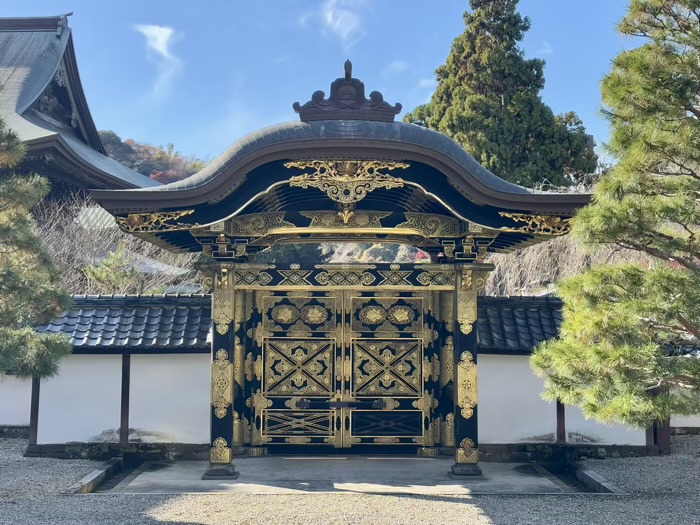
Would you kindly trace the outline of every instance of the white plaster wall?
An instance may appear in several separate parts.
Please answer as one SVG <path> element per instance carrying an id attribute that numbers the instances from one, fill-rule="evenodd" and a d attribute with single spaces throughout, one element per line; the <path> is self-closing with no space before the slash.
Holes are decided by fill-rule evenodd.
<path id="1" fill-rule="evenodd" d="M 22 380 L 10 375 L 0 374 L 0 425 L 28 425 L 30 418 L 31 386 L 31 380 Z"/>
<path id="2" fill-rule="evenodd" d="M 579 407 L 569 406 L 565 406 L 565 422 L 568 442 L 628 445 L 646 445 L 646 437 L 645 430 L 616 424 L 610 425 L 599 423 L 591 419 L 585 419 L 584 415 Z"/>
<path id="3" fill-rule="evenodd" d="M 514 443 L 521 442 L 554 441 L 556 434 L 556 406 L 541 399 L 540 394 L 543 389 L 543 383 L 530 369 L 528 356 L 482 355 L 478 355 L 478 410 L 479 442 L 484 443 Z"/>
<path id="4" fill-rule="evenodd" d="M 209 354 L 189 354 L 171 355 L 132 355 L 131 362 L 130 407 L 130 427 L 136 431 L 130 433 L 130 441 L 155 442 L 209 443 L 210 421 L 210 389 L 211 359 Z"/>
<path id="5" fill-rule="evenodd" d="M 700 414 L 690 416 L 673 416 L 670 423 L 671 427 L 700 427 Z"/>
<path id="6" fill-rule="evenodd" d="M 53 443 L 99 441 L 114 441 L 113 436 L 118 436 L 118 429 L 120 422 L 121 370 L 121 355 L 72 355 L 61 360 L 59 376 L 41 381 L 40 394 L 38 435 L 37 440 L 39 444 Z"/>

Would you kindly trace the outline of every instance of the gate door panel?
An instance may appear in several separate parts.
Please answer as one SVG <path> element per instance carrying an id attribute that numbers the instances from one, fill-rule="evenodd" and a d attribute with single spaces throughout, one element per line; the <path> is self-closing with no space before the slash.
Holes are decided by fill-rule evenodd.
<path id="1" fill-rule="evenodd" d="M 346 394 L 350 400 L 363 402 L 360 406 L 349 408 L 349 423 L 346 427 L 345 444 L 416 444 L 422 442 L 424 431 L 424 415 L 418 403 L 422 399 L 424 391 L 423 363 L 424 359 L 424 298 L 421 294 L 347 291 L 344 296 L 346 323 L 349 329 L 346 342 L 352 367 L 352 373 Z"/>
<path id="2" fill-rule="evenodd" d="M 321 444 L 347 448 L 355 444 L 399 444 L 414 445 L 431 444 L 431 411 L 435 404 L 431 382 L 434 357 L 432 331 L 425 321 L 428 293 L 337 290 L 330 291 L 269 291 L 259 297 L 262 319 L 258 341 L 261 347 L 262 361 L 259 397 L 255 402 L 255 418 L 262 444 Z"/>
<path id="3" fill-rule="evenodd" d="M 337 431 L 337 412 L 330 403 L 340 390 L 342 378 L 338 376 L 340 332 L 338 326 L 342 303 L 342 292 L 301 292 L 268 292 L 262 298 L 262 370 L 261 393 L 263 398 L 257 418 L 260 426 L 261 442 L 273 444 L 335 444 Z"/>

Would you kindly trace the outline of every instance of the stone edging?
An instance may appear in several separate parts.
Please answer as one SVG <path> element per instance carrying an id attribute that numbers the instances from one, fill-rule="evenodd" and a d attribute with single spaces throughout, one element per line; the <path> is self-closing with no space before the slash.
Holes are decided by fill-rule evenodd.
<path id="1" fill-rule="evenodd" d="M 62 492 L 64 494 L 85 494 L 94 492 L 102 483 L 120 471 L 121 471 L 123 464 L 122 458 L 112 458 L 106 462 L 98 469 L 91 472 Z"/>
<path id="2" fill-rule="evenodd" d="M 601 493 L 623 494 L 626 492 L 617 485 L 605 479 L 601 475 L 579 462 L 573 462 L 569 464 L 573 476 L 594 492 Z"/>

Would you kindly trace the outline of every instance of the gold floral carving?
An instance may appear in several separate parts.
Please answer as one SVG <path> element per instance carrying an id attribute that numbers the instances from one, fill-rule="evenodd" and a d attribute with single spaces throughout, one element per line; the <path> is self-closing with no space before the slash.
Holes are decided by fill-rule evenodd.
<path id="1" fill-rule="evenodd" d="M 477 297 L 476 293 L 469 290 L 459 290 L 457 293 L 457 306 L 458 310 L 457 315 L 457 320 L 461 332 L 466 335 L 470 334 L 473 329 L 473 324 L 477 318 Z"/>
<path id="2" fill-rule="evenodd" d="M 568 234 L 571 229 L 571 219 L 565 217 L 550 215 L 540 215 L 517 213 L 499 212 L 499 215 L 512 219 L 515 222 L 522 222 L 526 225 L 516 228 L 503 227 L 499 229 L 503 231 L 528 233 L 535 235 L 560 236 Z"/>
<path id="3" fill-rule="evenodd" d="M 216 331 L 221 335 L 228 333 L 230 325 L 233 320 L 234 314 L 234 295 L 228 274 L 225 274 L 217 285 L 212 297 L 212 318 L 214 322 Z"/>
<path id="4" fill-rule="evenodd" d="M 455 461 L 459 464 L 475 464 L 479 462 L 479 453 L 473 441 L 468 438 L 466 438 L 461 441 L 459 446 L 456 450 Z"/>
<path id="5" fill-rule="evenodd" d="M 263 409 L 271 407 L 273 403 L 271 400 L 264 396 L 260 390 L 256 391 L 258 392 L 253 393 L 250 399 L 250 408 L 254 408 L 257 414 Z"/>
<path id="6" fill-rule="evenodd" d="M 185 224 L 177 222 L 172 223 L 185 216 L 191 215 L 195 210 L 185 210 L 169 212 L 143 213 L 138 213 L 130 214 L 126 217 L 116 217 L 119 227 L 123 230 L 130 233 L 145 232 L 185 230 L 197 227 L 197 224 Z"/>
<path id="7" fill-rule="evenodd" d="M 440 361 L 437 355 L 433 355 L 431 363 L 432 367 L 431 372 L 431 380 L 434 382 L 438 381 L 439 377 L 440 377 L 441 367 Z"/>
<path id="8" fill-rule="evenodd" d="M 374 443 L 383 444 L 390 444 L 399 443 L 399 438 L 382 436 L 383 437 L 377 437 L 373 439 Z"/>
<path id="9" fill-rule="evenodd" d="M 227 441 L 221 437 L 217 437 L 213 442 L 213 446 L 210 450 L 210 462 L 214 464 L 227 464 L 231 463 L 231 450 L 228 446 Z"/>
<path id="10" fill-rule="evenodd" d="M 442 438 L 441 444 L 445 447 L 455 447 L 455 432 L 454 417 L 455 417 L 453 413 L 448 413 L 442 423 L 442 430 L 441 434 Z"/>
<path id="11" fill-rule="evenodd" d="M 233 414 L 233 431 L 232 446 L 243 446 L 245 442 L 245 420 L 241 418 L 238 412 L 234 411 Z"/>
<path id="12" fill-rule="evenodd" d="M 424 414 L 428 415 L 433 409 L 437 408 L 438 404 L 438 400 L 434 398 L 433 394 L 425 390 L 424 393 L 420 399 L 413 401 L 412 406 L 416 409 L 421 410 Z"/>
<path id="13" fill-rule="evenodd" d="M 242 389 L 244 387 L 245 369 L 245 349 L 241 342 L 239 337 L 235 337 L 234 344 L 234 358 L 233 362 L 234 380 Z"/>
<path id="14" fill-rule="evenodd" d="M 452 336 L 448 336 L 445 340 L 445 344 L 441 347 L 441 355 L 442 365 L 440 369 L 440 386 L 443 387 L 454 379 L 454 340 Z"/>
<path id="15" fill-rule="evenodd" d="M 480 289 L 485 285 L 488 274 L 488 272 L 484 271 L 467 270 L 463 274 L 460 287 L 457 292 L 457 320 L 461 332 L 466 335 L 470 334 L 473 329 L 473 324 L 477 319 L 477 295 Z"/>
<path id="16" fill-rule="evenodd" d="M 317 188 L 327 194 L 331 200 L 345 204 L 356 203 L 365 198 L 368 193 L 380 188 L 388 189 L 404 187 L 404 181 L 382 172 L 384 170 L 407 169 L 409 164 L 391 161 L 371 160 L 306 160 L 289 162 L 285 163 L 285 167 L 312 171 L 291 178 L 289 182 L 291 187 L 300 187 L 304 189 L 311 187 Z"/>
<path id="17" fill-rule="evenodd" d="M 215 416 L 220 419 L 226 417 L 228 407 L 233 403 L 233 366 L 228 358 L 228 354 L 225 350 L 221 349 L 216 352 L 215 358 L 212 364 L 212 404 L 214 408 Z"/>
<path id="18" fill-rule="evenodd" d="M 272 229 L 283 227 L 296 227 L 293 223 L 284 220 L 285 212 L 272 212 L 270 213 L 260 213 L 237 216 L 228 220 L 226 224 L 226 228 L 229 234 L 233 236 L 256 237 L 261 237 L 267 235 Z"/>
<path id="19" fill-rule="evenodd" d="M 344 210 L 341 212 L 328 211 L 308 212 L 300 212 L 301 215 L 312 220 L 308 227 L 315 228 L 332 228 L 337 227 L 360 228 L 382 228 L 380 220 L 392 214 L 388 212 L 363 211 L 359 212 L 355 211 Z"/>
<path id="20" fill-rule="evenodd" d="M 455 218 L 442 215 L 432 214 L 415 213 L 405 212 L 406 221 L 397 225 L 396 228 L 408 228 L 416 230 L 426 237 L 458 237 L 460 234 L 459 221 Z"/>
<path id="21" fill-rule="evenodd" d="M 292 437 L 288 437 L 283 440 L 287 443 L 294 444 L 305 444 L 310 442 L 312 438 L 301 436 L 290 436 Z"/>
<path id="22" fill-rule="evenodd" d="M 464 419 L 468 419 L 472 417 L 474 412 L 474 408 L 477 404 L 478 400 L 477 383 L 477 367 L 473 359 L 471 352 L 466 351 L 461 354 L 459 363 L 457 366 L 457 404 L 461 410 L 461 414 Z"/>

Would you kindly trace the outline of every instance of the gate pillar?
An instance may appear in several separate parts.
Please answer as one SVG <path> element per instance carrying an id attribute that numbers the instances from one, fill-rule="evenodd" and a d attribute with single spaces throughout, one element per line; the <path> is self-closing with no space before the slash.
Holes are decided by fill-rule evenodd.
<path id="1" fill-rule="evenodd" d="M 210 446 L 210 464 L 202 479 L 235 479 L 239 476 L 232 463 L 232 446 L 234 446 L 234 408 L 233 404 L 234 386 L 234 332 L 235 328 L 234 299 L 234 275 L 225 268 L 221 268 L 214 280 L 214 290 L 212 296 L 212 315 L 213 327 L 212 340 Z"/>
<path id="2" fill-rule="evenodd" d="M 454 409 L 454 428 L 455 462 L 451 468 L 451 475 L 456 476 L 470 476 L 481 475 L 482 471 L 479 466 L 477 405 L 478 401 L 477 374 L 477 344 L 474 324 L 477 319 L 477 297 L 479 290 L 484 286 L 490 267 L 473 267 L 458 272 L 455 282 L 454 319 L 454 387 L 453 391 Z"/>

